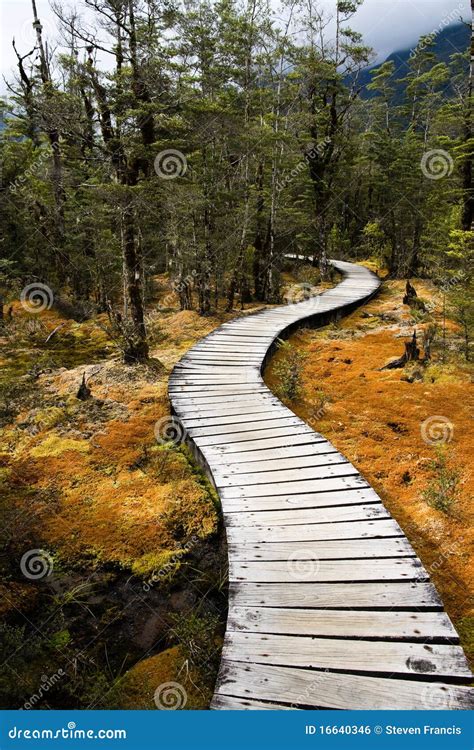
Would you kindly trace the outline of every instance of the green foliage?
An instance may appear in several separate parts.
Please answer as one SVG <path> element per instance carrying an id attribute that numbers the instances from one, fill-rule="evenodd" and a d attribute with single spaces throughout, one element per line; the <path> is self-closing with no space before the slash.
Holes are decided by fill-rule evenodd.
<path id="1" fill-rule="evenodd" d="M 279 398 L 285 400 L 294 401 L 300 396 L 302 387 L 302 373 L 306 357 L 306 354 L 296 349 L 288 342 L 279 342 L 280 356 L 277 363 L 274 368 L 274 373 L 276 378 L 275 391 Z"/>
<path id="2" fill-rule="evenodd" d="M 437 510 L 447 514 L 451 512 L 459 496 L 460 472 L 449 466 L 445 449 L 442 447 L 438 447 L 436 457 L 431 463 L 431 468 L 434 473 L 434 476 L 422 494 L 423 499 L 431 506 Z"/>
<path id="3" fill-rule="evenodd" d="M 187 615 L 178 615 L 173 618 L 172 634 L 177 641 L 184 658 L 189 661 L 189 665 L 195 668 L 204 674 L 214 673 L 217 669 L 220 656 L 216 641 L 219 619 L 215 614 L 199 614 L 193 611 Z"/>

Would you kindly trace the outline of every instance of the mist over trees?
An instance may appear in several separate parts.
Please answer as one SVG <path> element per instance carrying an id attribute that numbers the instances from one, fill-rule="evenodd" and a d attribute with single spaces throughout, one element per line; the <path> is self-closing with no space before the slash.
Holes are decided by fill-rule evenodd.
<path id="1" fill-rule="evenodd" d="M 285 253 L 311 256 L 324 278 L 328 258 L 375 259 L 395 277 L 427 276 L 449 288 L 463 326 L 473 324 L 469 272 L 473 249 L 472 122 L 473 65 L 467 50 L 454 52 L 447 63 L 435 58 L 433 36 L 421 39 L 409 58 L 409 70 L 397 71 L 390 61 L 373 70 L 369 99 L 361 97 L 360 73 L 374 57 L 350 23 L 362 0 L 338 0 L 331 23 L 313 0 L 289 1 L 278 11 L 266 0 L 172 3 L 153 0 L 85 0 L 74 10 L 58 1 L 53 5 L 63 44 L 52 49 L 32 0 L 32 22 L 36 35 L 35 49 L 24 49 L 13 39 L 18 65 L 4 106 L 6 126 L 0 143 L 2 167 L 2 237 L 0 276 L 5 299 L 31 282 L 43 283 L 86 315 L 107 311 L 127 363 L 147 360 L 146 313 L 155 274 L 168 272 L 183 309 L 197 309 L 203 316 L 217 309 L 237 309 L 247 301 L 278 302 Z M 402 79 L 404 96 L 395 95 L 395 79 Z"/>

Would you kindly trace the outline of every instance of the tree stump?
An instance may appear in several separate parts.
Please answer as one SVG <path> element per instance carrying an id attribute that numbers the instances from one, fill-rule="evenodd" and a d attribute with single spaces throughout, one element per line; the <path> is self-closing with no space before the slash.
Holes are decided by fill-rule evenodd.
<path id="1" fill-rule="evenodd" d="M 425 305 L 418 297 L 415 287 L 407 279 L 405 294 L 403 298 L 403 304 L 404 304 L 422 311 L 426 311 Z"/>
<path id="2" fill-rule="evenodd" d="M 77 398 L 80 400 L 84 401 L 88 400 L 91 396 L 91 390 L 87 385 L 85 379 L 85 374 L 84 372 L 82 379 L 82 381 L 77 393 Z"/>
<path id="3" fill-rule="evenodd" d="M 418 362 L 419 360 L 420 350 L 417 344 L 417 337 L 416 330 L 414 330 L 412 338 L 410 341 L 405 343 L 405 352 L 400 358 L 391 362 L 381 369 L 391 369 L 402 368 L 409 362 Z"/>

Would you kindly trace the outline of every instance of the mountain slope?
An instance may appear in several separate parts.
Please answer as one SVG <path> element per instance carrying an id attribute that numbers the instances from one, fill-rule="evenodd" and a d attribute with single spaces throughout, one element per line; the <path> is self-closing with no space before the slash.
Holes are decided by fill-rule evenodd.
<path id="1" fill-rule="evenodd" d="M 460 22 L 451 25 L 438 33 L 435 38 L 432 50 L 437 57 L 442 62 L 448 62 L 451 55 L 468 51 L 470 40 L 470 28 L 465 24 Z M 395 64 L 395 69 L 393 79 L 397 81 L 405 77 L 409 70 L 408 62 L 414 48 L 412 47 L 394 52 L 386 58 L 385 62 L 393 61 Z M 378 63 L 365 69 L 359 76 L 359 81 L 363 88 L 362 95 L 365 98 L 371 98 L 376 94 L 367 89 L 367 85 L 372 81 L 372 71 L 379 67 L 383 62 Z M 398 98 L 402 95 L 403 84 L 396 85 L 400 90 Z"/>

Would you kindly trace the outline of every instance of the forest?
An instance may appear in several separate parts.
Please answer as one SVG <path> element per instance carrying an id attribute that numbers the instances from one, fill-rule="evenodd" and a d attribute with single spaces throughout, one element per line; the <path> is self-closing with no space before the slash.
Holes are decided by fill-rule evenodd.
<path id="1" fill-rule="evenodd" d="M 318 334 L 304 331 L 279 348 L 266 381 L 279 398 L 353 460 L 383 495 L 425 564 L 446 560 L 431 571 L 467 652 L 472 641 L 472 612 L 460 591 L 469 579 L 467 559 L 453 559 L 468 515 L 467 481 L 462 474 L 463 438 L 470 445 L 467 394 L 472 375 L 474 214 L 473 62 L 468 47 L 437 56 L 437 32 L 421 37 L 404 64 L 381 62 L 351 25 L 363 0 L 336 0 L 330 15 L 314 0 L 286 0 L 280 8 L 266 0 L 83 0 L 76 6 L 53 0 L 55 41 L 32 0 L 33 45 L 10 39 L 17 60 L 3 99 L 1 128 L 0 379 L 1 591 L 0 656 L 8 666 L 0 676 L 1 708 L 154 708 L 154 688 L 173 679 L 186 686 L 187 708 L 208 708 L 217 671 L 227 608 L 227 553 L 217 492 L 188 449 L 171 437 L 166 381 L 175 363 L 201 338 L 235 316 L 298 300 L 337 283 L 331 258 L 364 263 L 385 280 L 382 295 L 363 312 Z M 397 510 L 399 488 L 391 486 L 382 457 L 364 443 L 380 410 L 372 406 L 378 384 L 388 412 L 385 440 L 404 440 L 400 486 L 404 501 Z M 456 414 L 455 443 L 447 449 L 420 443 L 415 409 L 431 403 L 429 414 Z M 376 372 L 373 390 L 328 370 L 317 357 L 330 353 L 334 368 L 343 348 L 347 367 L 362 356 L 364 372 Z M 355 415 L 374 408 L 366 423 L 350 434 L 337 427 L 348 415 L 337 404 L 343 395 Z M 39 552 L 43 576 L 24 576 L 19 568 L 26 549 Z M 415 485 L 425 516 L 409 511 Z M 421 535 L 427 512 L 436 523 Z"/>

